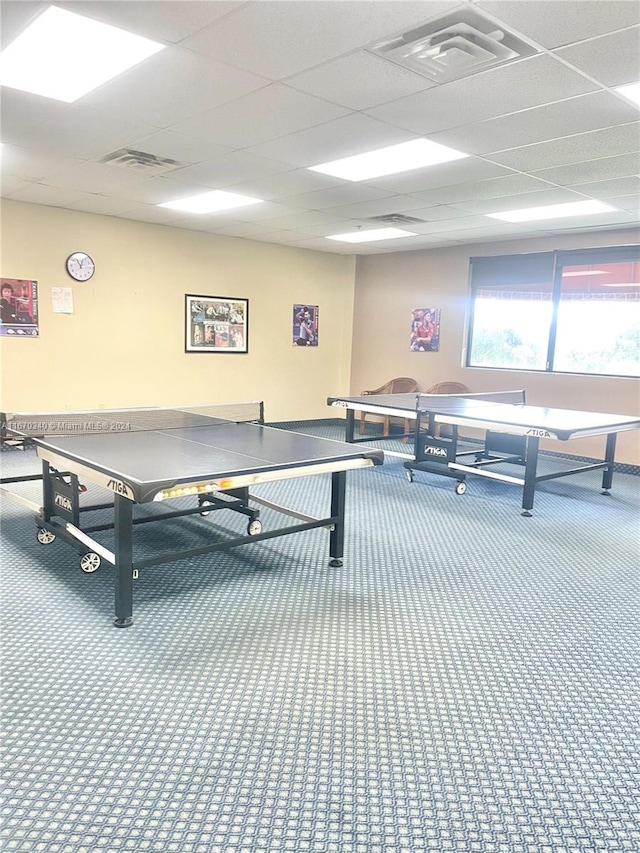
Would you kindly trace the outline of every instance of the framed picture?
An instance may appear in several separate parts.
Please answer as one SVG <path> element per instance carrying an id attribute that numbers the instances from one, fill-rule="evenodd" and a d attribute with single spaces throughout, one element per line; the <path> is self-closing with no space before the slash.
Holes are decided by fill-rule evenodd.
<path id="1" fill-rule="evenodd" d="M 1 288 L 1 300 L 0 335 L 10 337 L 39 337 L 38 300 L 38 282 L 34 280 L 29 280 L 2 278 L 0 282 Z"/>
<path id="2" fill-rule="evenodd" d="M 248 299 L 198 295 L 186 294 L 185 299 L 185 352 L 248 353 Z"/>
<path id="3" fill-rule="evenodd" d="M 434 352 L 439 350 L 440 322 L 440 310 L 429 308 L 417 308 L 412 311 L 411 323 L 410 346 L 411 351 L 415 352 L 428 351 Z"/>
<path id="4" fill-rule="evenodd" d="M 318 346 L 318 327 L 319 311 L 318 306 L 305 305 L 301 304 L 294 304 L 293 309 L 293 322 L 292 326 L 294 346 Z"/>

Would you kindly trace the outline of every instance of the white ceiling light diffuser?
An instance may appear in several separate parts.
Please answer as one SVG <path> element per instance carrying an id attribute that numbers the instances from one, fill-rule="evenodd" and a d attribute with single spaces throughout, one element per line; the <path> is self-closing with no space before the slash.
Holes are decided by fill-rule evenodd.
<path id="1" fill-rule="evenodd" d="M 360 243 L 399 238 L 409 236 L 416 236 L 417 233 L 389 227 L 391 228 L 373 229 L 329 236 L 325 239 L 328 239 L 351 243 Z"/>
<path id="2" fill-rule="evenodd" d="M 422 138 L 411 141 L 390 146 L 380 149 L 310 167 L 309 170 L 352 181 L 360 181 L 392 174 L 413 170 L 468 157 L 469 155 Z"/>
<path id="3" fill-rule="evenodd" d="M 263 202 L 262 199 L 253 198 L 227 192 L 216 190 L 160 204 L 157 206 L 198 214 L 205 214 L 223 210 L 236 208 Z"/>
<path id="4" fill-rule="evenodd" d="M 640 106 L 640 81 L 615 88 L 615 91 L 622 95 L 637 106 Z"/>
<path id="5" fill-rule="evenodd" d="M 0 54 L 0 85 L 70 103 L 161 50 L 164 45 L 63 9 L 51 5 Z"/>
<path id="6" fill-rule="evenodd" d="M 513 223 L 587 215 L 610 212 L 615 212 L 617 209 L 603 202 L 595 200 L 583 201 L 514 210 L 486 215 L 491 218 Z"/>

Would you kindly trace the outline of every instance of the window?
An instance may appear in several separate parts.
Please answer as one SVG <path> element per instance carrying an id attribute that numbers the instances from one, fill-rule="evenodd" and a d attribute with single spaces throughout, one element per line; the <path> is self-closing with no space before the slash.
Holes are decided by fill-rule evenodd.
<path id="1" fill-rule="evenodd" d="M 472 295 L 467 366 L 603 375 L 640 376 L 640 247 L 617 248 L 479 258 L 471 259 Z"/>

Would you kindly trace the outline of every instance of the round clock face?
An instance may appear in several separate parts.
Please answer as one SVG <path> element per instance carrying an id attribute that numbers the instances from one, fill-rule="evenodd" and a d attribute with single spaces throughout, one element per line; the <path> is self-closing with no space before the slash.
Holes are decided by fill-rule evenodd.
<path id="1" fill-rule="evenodd" d="M 92 277 L 95 271 L 95 264 L 92 258 L 87 254 L 83 252 L 75 252 L 68 257 L 66 261 L 66 270 L 71 277 L 78 281 L 87 281 Z"/>

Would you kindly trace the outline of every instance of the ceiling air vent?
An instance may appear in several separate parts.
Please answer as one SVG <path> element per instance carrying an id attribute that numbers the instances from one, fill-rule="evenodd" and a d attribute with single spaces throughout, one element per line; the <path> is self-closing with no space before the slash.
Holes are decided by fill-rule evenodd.
<path id="1" fill-rule="evenodd" d="M 387 223 L 396 225 L 401 224 L 409 225 L 408 224 L 424 223 L 424 220 L 398 213 L 394 213 L 390 214 L 382 215 L 367 218 L 367 221 Z"/>
<path id="2" fill-rule="evenodd" d="M 102 157 L 99 162 L 111 165 L 119 166 L 141 172 L 150 173 L 157 175 L 172 171 L 190 164 L 184 164 L 172 159 L 159 157 L 153 154 L 126 148 L 123 148 Z"/>
<path id="3" fill-rule="evenodd" d="M 421 74 L 438 83 L 443 83 L 464 77 L 538 53 L 537 49 L 500 25 L 470 9 L 463 9 L 409 31 L 373 45 L 369 51 Z"/>

